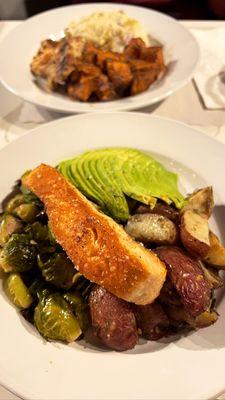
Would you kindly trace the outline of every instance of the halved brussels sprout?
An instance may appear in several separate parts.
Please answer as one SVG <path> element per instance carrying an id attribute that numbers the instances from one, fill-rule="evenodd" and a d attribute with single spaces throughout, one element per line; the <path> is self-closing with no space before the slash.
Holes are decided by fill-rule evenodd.
<path id="1" fill-rule="evenodd" d="M 89 319 L 88 306 L 83 300 L 83 299 L 80 294 L 75 291 L 71 291 L 63 295 L 63 297 L 70 305 L 73 311 L 79 322 L 82 332 L 85 332 L 89 326 L 90 323 Z"/>
<path id="2" fill-rule="evenodd" d="M 47 226 L 38 221 L 37 221 L 27 226 L 26 231 L 26 232 L 30 232 L 32 236 L 35 241 L 40 242 L 48 240 L 48 234 L 49 234 Z"/>
<path id="3" fill-rule="evenodd" d="M 24 309 L 29 308 L 31 305 L 33 301 L 32 297 L 29 292 L 28 288 L 25 285 L 22 279 L 18 273 L 11 273 L 8 277 L 4 279 L 3 284 L 3 288 L 5 293 L 9 299 L 13 304 L 19 308 Z"/>
<path id="4" fill-rule="evenodd" d="M 10 213 L 13 213 L 15 209 L 22 205 L 27 204 L 32 204 L 36 205 L 39 209 L 42 208 L 43 208 L 43 203 L 39 200 L 37 196 L 28 190 L 26 189 L 25 188 L 24 193 L 20 193 L 16 195 L 11 199 L 8 202 L 4 210 Z"/>
<path id="5" fill-rule="evenodd" d="M 36 245 L 34 245 L 29 235 L 23 234 L 13 234 L 3 248 L 0 253 L 0 267 L 6 272 L 20 272 L 25 271 L 31 269 L 35 265 L 36 261 L 37 252 Z"/>
<path id="6" fill-rule="evenodd" d="M 64 341 L 68 343 L 75 341 L 82 334 L 78 321 L 73 314 L 69 306 L 65 300 L 59 294 L 55 293 L 42 298 L 35 309 L 34 316 L 34 322 L 36 327 L 41 335 L 45 338 L 49 340 L 57 340 Z"/>
<path id="7" fill-rule="evenodd" d="M 34 222 L 40 210 L 35 204 L 31 203 L 26 203 L 20 205 L 14 209 L 13 213 L 18 217 L 24 221 L 28 223 L 30 223 Z"/>
<path id="8" fill-rule="evenodd" d="M 0 227 L 0 246 L 4 246 L 5 244 L 13 233 L 16 233 L 20 231 L 23 227 L 23 225 L 21 221 L 16 218 L 13 215 L 7 214 L 6 213 L 1 216 Z"/>
<path id="9" fill-rule="evenodd" d="M 25 201 L 25 196 L 22 194 L 17 194 L 16 196 L 9 200 L 9 201 L 6 206 L 5 211 L 10 212 L 8 213 L 12 213 L 14 210 L 16 208 L 22 204 L 23 204 L 27 201 Z"/>
<path id="10" fill-rule="evenodd" d="M 34 299 L 38 300 L 43 298 L 47 296 L 52 293 L 52 291 L 42 279 L 36 278 L 38 279 L 35 279 L 29 288 L 29 292 Z"/>
<path id="11" fill-rule="evenodd" d="M 42 273 L 42 275 L 46 281 L 60 288 L 65 289 L 70 289 L 76 281 L 76 276 L 77 272 L 72 262 L 65 253 L 55 253 L 46 260 L 38 254 L 38 265 Z"/>

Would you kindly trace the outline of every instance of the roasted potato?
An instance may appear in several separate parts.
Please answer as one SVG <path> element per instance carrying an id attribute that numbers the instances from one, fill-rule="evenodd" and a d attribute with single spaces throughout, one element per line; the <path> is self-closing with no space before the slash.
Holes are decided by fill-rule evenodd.
<path id="1" fill-rule="evenodd" d="M 159 258 L 166 264 L 169 277 L 172 283 L 175 287 L 185 308 L 192 317 L 196 317 L 203 312 L 208 309 L 211 301 L 211 287 L 202 270 L 198 262 L 188 256 L 179 248 L 170 246 L 163 246 L 157 248 L 155 251 Z"/>
<path id="2" fill-rule="evenodd" d="M 134 305 L 134 311 L 138 327 L 141 331 L 141 336 L 148 340 L 158 340 L 163 337 L 167 335 L 168 331 L 169 324 L 169 320 L 162 307 L 159 303 L 155 302 L 154 303 L 142 306 Z"/>
<path id="3" fill-rule="evenodd" d="M 162 215 L 166 217 L 175 223 L 178 223 L 179 221 L 179 211 L 174 207 L 170 205 L 157 202 L 154 208 L 152 210 L 149 205 L 142 204 L 137 207 L 136 213 L 141 214 L 152 213 Z"/>
<path id="4" fill-rule="evenodd" d="M 218 269 L 224 269 L 225 271 L 225 248 L 221 243 L 217 236 L 212 232 L 210 230 L 209 236 L 210 244 L 210 248 L 204 260 L 207 263 Z"/>
<path id="5" fill-rule="evenodd" d="M 208 219 L 211 215 L 214 206 L 214 202 L 213 193 L 212 187 L 205 187 L 194 192 L 187 198 L 187 202 L 183 209 L 183 211 L 190 210 L 195 211 L 199 214 Z"/>
<path id="6" fill-rule="evenodd" d="M 177 242 L 178 234 L 176 225 L 170 220 L 166 217 L 156 214 L 147 213 L 145 214 L 136 214 L 130 217 L 125 228 L 126 232 L 132 237 L 137 240 L 147 244 L 149 243 L 164 244 L 174 244 Z"/>
<path id="7" fill-rule="evenodd" d="M 199 263 L 204 273 L 206 278 L 210 284 L 212 289 L 218 289 L 224 287 L 224 283 L 223 279 L 219 276 L 219 272 L 218 269 L 213 268 L 209 266 L 205 266 L 203 262 L 199 261 Z"/>
<path id="8" fill-rule="evenodd" d="M 181 220 L 180 230 L 180 234 L 181 240 L 184 246 L 191 254 L 197 258 L 203 259 L 206 256 L 210 249 L 209 232 L 208 220 L 203 216 L 194 211 L 190 210 L 186 210 L 182 215 Z"/>
<path id="9" fill-rule="evenodd" d="M 160 302 L 167 305 L 169 304 L 178 306 L 182 304 L 178 293 L 168 276 L 168 274 L 165 282 L 160 292 L 159 298 Z"/>
<path id="10" fill-rule="evenodd" d="M 184 323 L 188 324 L 191 328 L 195 329 L 199 329 L 207 327 L 213 324 L 217 321 L 218 317 L 218 314 L 214 311 L 209 311 L 207 310 L 202 313 L 196 317 L 195 318 L 190 315 L 184 307 L 181 307 L 173 306 L 172 305 L 168 307 L 167 312 L 169 318 L 172 324 L 179 325 L 177 326 L 184 324 Z"/>
<path id="11" fill-rule="evenodd" d="M 102 287 L 95 285 L 92 289 L 89 299 L 90 315 L 95 335 L 108 347 L 119 351 L 123 351 L 131 349 L 138 343 L 138 333 L 134 311 L 132 309 L 131 304 L 115 296 Z"/>

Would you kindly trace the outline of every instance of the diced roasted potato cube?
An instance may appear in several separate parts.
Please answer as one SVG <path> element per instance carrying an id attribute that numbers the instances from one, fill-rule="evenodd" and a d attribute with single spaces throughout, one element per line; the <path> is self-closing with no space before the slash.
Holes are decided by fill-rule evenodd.
<path id="1" fill-rule="evenodd" d="M 83 76 L 78 83 L 74 84 L 68 84 L 67 89 L 68 94 L 71 98 L 76 99 L 83 101 L 87 101 L 97 88 L 96 82 L 96 78 L 92 76 Z"/>
<path id="2" fill-rule="evenodd" d="M 95 92 L 98 98 L 103 101 L 108 101 L 116 99 L 118 96 L 114 89 L 113 84 L 111 83 L 106 75 L 103 74 L 97 78 L 97 80 L 98 84 L 96 89 Z"/>
<path id="3" fill-rule="evenodd" d="M 124 53 L 125 57 L 127 60 L 140 58 L 141 50 L 144 48 L 146 48 L 146 46 L 144 42 L 141 38 L 133 38 L 126 47 L 125 46 Z"/>
<path id="4" fill-rule="evenodd" d="M 148 62 L 157 64 L 160 68 L 162 70 L 166 69 L 165 68 L 163 53 L 163 48 L 158 46 L 153 46 L 151 47 L 145 47 L 141 48 L 140 58 L 143 60 L 148 61 Z"/>
<path id="5" fill-rule="evenodd" d="M 123 93 L 129 86 L 131 83 L 133 79 L 133 74 L 132 76 L 131 70 L 128 64 L 124 62 L 116 61 L 107 61 L 106 67 L 107 69 L 107 73 L 115 88 L 119 93 Z"/>

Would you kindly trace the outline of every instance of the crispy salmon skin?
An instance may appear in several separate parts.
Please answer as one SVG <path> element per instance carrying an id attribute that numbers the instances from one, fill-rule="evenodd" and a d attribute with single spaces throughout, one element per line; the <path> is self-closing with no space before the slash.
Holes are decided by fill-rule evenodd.
<path id="1" fill-rule="evenodd" d="M 41 164 L 23 179 L 23 184 L 38 196 L 45 206 L 52 232 L 58 242 L 66 252 L 78 270 L 88 279 L 102 286 L 118 297 L 131 302 L 144 305 L 152 302 L 158 296 L 166 277 L 166 268 L 164 263 L 153 253 L 131 239 L 121 226 L 112 219 L 102 213 L 73 186 L 53 167 Z"/>

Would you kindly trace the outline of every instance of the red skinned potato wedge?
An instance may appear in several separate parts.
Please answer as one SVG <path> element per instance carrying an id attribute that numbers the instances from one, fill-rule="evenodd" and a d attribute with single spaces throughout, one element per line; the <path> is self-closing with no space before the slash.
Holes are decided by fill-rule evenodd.
<path id="1" fill-rule="evenodd" d="M 187 199 L 187 203 L 183 209 L 183 211 L 190 210 L 195 211 L 199 214 L 208 219 L 211 216 L 214 205 L 213 190 L 211 186 L 210 187 L 206 187 L 198 190 L 192 193 Z"/>
<path id="2" fill-rule="evenodd" d="M 191 328 L 195 329 L 199 329 L 207 327 L 213 324 L 217 321 L 218 317 L 218 314 L 214 311 L 209 311 L 207 310 L 202 313 L 196 317 L 194 319 L 187 311 L 184 307 L 170 306 L 169 306 L 167 310 L 167 313 L 172 324 L 175 323 L 175 325 L 184 323 L 189 324 Z"/>
<path id="3" fill-rule="evenodd" d="M 135 317 L 134 313 L 130 304 L 112 294 L 102 287 L 97 285 L 96 284 L 93 288 L 89 297 L 90 314 L 95 335 L 108 347 L 120 351 L 131 349 L 138 343 L 138 334 Z"/>
<path id="4" fill-rule="evenodd" d="M 200 261 L 199 262 L 201 267 L 204 273 L 206 278 L 210 284 L 210 285 L 213 290 L 218 289 L 224 287 L 224 281 L 219 275 L 219 270 L 209 266 L 209 265 L 207 266 Z"/>
<path id="5" fill-rule="evenodd" d="M 179 248 L 170 246 L 163 246 L 157 248 L 155 251 L 161 260 L 166 264 L 170 280 L 175 287 L 185 308 L 192 317 L 195 317 L 208 309 L 211 301 L 211 287 L 202 270 L 198 262 L 188 256 Z"/>
<path id="6" fill-rule="evenodd" d="M 154 340 L 152 341 L 158 340 L 168 334 L 169 320 L 161 305 L 157 302 L 143 306 L 134 306 L 134 311 L 136 318 L 138 328 L 141 330 L 141 336 L 148 340 Z"/>
<path id="7" fill-rule="evenodd" d="M 210 248 L 208 220 L 204 217 L 196 212 L 191 210 L 185 210 L 181 218 L 180 233 L 181 240 L 184 246 L 190 254 L 198 258 L 203 259 L 208 253 Z"/>
<path id="8" fill-rule="evenodd" d="M 221 269 L 225 270 L 225 248 L 221 243 L 217 236 L 212 232 L 210 230 L 209 237 L 210 243 L 210 247 L 209 251 L 204 259 L 204 261 L 214 267 L 214 268 Z"/>

